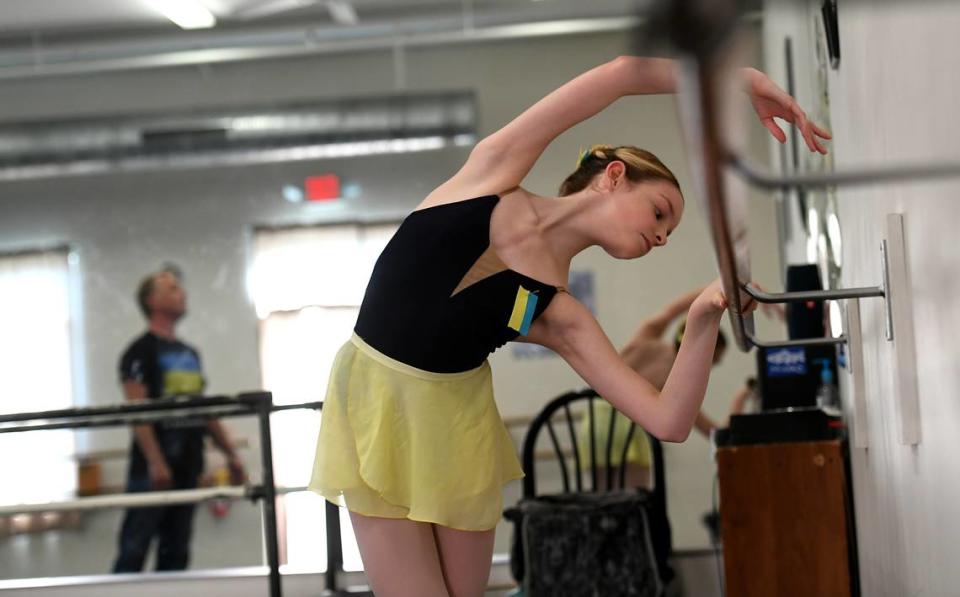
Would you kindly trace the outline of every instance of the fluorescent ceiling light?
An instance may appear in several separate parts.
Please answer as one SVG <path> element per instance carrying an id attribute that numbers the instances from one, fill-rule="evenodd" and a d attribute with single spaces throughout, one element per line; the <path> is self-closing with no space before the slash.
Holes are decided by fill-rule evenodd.
<path id="1" fill-rule="evenodd" d="M 344 0 L 328 0 L 327 7 L 329 13 L 334 21 L 341 25 L 354 26 L 359 23 L 359 18 L 353 5 Z"/>
<path id="2" fill-rule="evenodd" d="M 214 16 L 199 0 L 148 0 L 149 4 L 156 10 L 183 29 L 196 29 L 213 27 L 217 22 Z"/>

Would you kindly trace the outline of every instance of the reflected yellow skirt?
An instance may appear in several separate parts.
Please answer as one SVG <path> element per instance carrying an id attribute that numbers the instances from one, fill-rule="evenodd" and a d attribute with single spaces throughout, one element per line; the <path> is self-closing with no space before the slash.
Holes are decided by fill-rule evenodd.
<path id="1" fill-rule="evenodd" d="M 349 510 L 368 516 L 406 519 L 433 523 L 461 530 L 487 530 L 496 526 L 502 515 L 502 485 L 523 475 L 513 444 L 498 412 L 493 395 L 491 370 L 487 363 L 471 371 L 451 374 L 432 373 L 411 367 L 381 354 L 355 335 L 340 350 L 333 364 L 324 406 L 310 489 L 339 505 L 341 500 Z"/>
<path id="2" fill-rule="evenodd" d="M 620 467 L 625 443 L 629 433 L 630 419 L 621 413 L 615 412 L 611 404 L 602 399 L 593 401 L 594 417 L 594 437 L 596 466 L 606 466 L 606 451 L 610 433 L 609 423 L 612 412 L 615 418 L 612 443 L 610 466 Z M 652 452 L 648 437 L 638 425 L 627 448 L 626 459 L 628 464 L 649 468 L 652 460 Z M 577 444 L 582 469 L 587 470 L 591 467 L 589 418 L 585 415 L 579 428 Z"/>

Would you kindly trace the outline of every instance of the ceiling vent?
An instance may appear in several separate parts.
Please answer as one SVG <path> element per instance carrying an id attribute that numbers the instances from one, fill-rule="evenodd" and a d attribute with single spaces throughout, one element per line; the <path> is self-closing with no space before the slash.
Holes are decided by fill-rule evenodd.
<path id="1" fill-rule="evenodd" d="M 346 99 L 245 108 L 211 109 L 182 113 L 132 115 L 110 118 L 88 118 L 69 120 L 7 124 L 0 127 L 0 181 L 90 173 L 245 164 L 436 148 L 451 144 L 472 144 L 476 128 L 476 103 L 472 91 L 428 94 Z"/>

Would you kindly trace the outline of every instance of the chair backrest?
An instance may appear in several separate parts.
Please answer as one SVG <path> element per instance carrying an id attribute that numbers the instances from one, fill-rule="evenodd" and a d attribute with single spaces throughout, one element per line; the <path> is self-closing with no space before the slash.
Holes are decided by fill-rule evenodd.
<path id="1" fill-rule="evenodd" d="M 611 407 L 609 417 L 595 416 L 594 401 L 603 399 L 590 389 L 564 394 L 550 401 L 532 421 L 525 435 L 522 451 L 522 459 L 525 476 L 523 484 L 523 498 L 536 497 L 535 447 L 540 433 L 546 427 L 561 471 L 564 493 L 570 493 L 572 486 L 577 493 L 584 491 L 581 471 L 584 469 L 578 444 L 579 440 L 570 406 L 585 401 L 588 433 L 590 492 L 606 491 L 625 488 L 627 456 L 631 441 L 636 433 L 646 434 L 650 443 L 654 470 L 654 486 L 651 493 L 655 501 L 665 505 L 665 482 L 662 447 L 659 441 L 631 422 L 619 458 L 618 483 L 615 479 L 613 462 L 614 426 L 619 412 Z M 569 434 L 572 451 L 572 463 L 563 453 L 552 418 L 561 411 L 565 417 L 565 426 Z M 605 425 L 607 430 L 605 445 L 598 446 L 596 440 L 598 425 Z M 605 467 L 606 487 L 598 487 L 598 467 Z M 568 474 L 568 463 L 573 464 L 573 485 Z M 606 457 L 598 464 L 598 447 Z"/>

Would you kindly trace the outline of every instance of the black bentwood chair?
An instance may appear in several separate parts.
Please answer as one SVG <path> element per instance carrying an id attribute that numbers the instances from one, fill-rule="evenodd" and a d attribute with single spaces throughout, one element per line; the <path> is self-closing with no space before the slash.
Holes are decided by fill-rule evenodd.
<path id="1" fill-rule="evenodd" d="M 547 595 L 585 596 L 604 595 L 658 596 L 674 574 L 667 564 L 671 549 L 670 529 L 666 514 L 666 498 L 662 446 L 657 439 L 646 434 L 651 446 L 654 475 L 654 488 L 627 487 L 627 454 L 635 433 L 647 433 L 631 421 L 618 460 L 613 458 L 615 425 L 625 423 L 611 407 L 609 417 L 594 413 L 594 400 L 603 400 L 591 389 L 564 394 L 550 401 L 532 421 L 524 438 L 522 460 L 525 473 L 522 498 L 516 506 L 506 510 L 505 517 L 515 524 L 510 571 L 523 588 L 524 597 Z M 548 434 L 561 475 L 563 490 L 560 494 L 538 495 L 535 448 L 543 430 Z M 578 436 L 571 411 L 582 405 L 586 421 L 587 437 Z M 569 450 L 562 449 L 555 418 L 559 420 L 560 432 L 569 435 Z M 598 446 L 597 437 L 600 424 L 606 426 L 606 441 Z M 590 443 L 581 451 L 579 443 L 585 440 Z M 581 462 L 581 456 L 589 453 L 589 462 Z M 598 460 L 598 450 L 606 457 Z"/>

